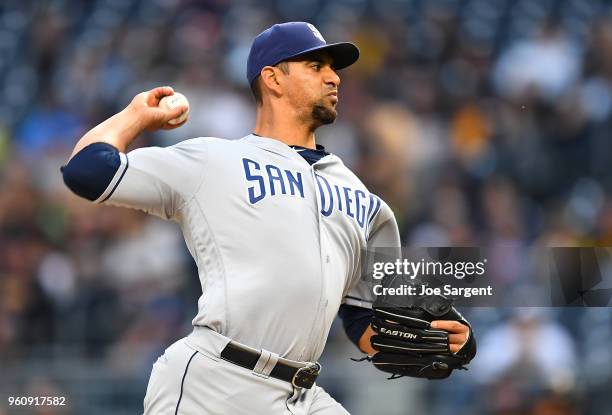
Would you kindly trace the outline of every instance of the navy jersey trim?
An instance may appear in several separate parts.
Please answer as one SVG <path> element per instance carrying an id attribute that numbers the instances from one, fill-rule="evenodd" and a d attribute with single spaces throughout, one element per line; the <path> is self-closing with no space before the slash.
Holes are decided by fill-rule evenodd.
<path id="1" fill-rule="evenodd" d="M 342 321 L 344 329 L 351 342 L 358 346 L 359 345 L 359 341 L 372 321 L 373 311 L 369 309 L 345 304 L 341 304 L 338 314 Z"/>
<path id="2" fill-rule="evenodd" d="M 289 146 L 292 148 L 300 155 L 311 165 L 317 162 L 324 157 L 331 154 L 325 150 L 324 146 L 320 145 L 321 144 L 316 144 L 316 149 L 305 148 L 305 147 L 294 145 Z"/>
<path id="3" fill-rule="evenodd" d="M 330 155 L 326 150 L 324 146 L 316 143 L 316 149 L 312 149 L 296 145 L 290 145 L 289 147 L 293 148 L 296 152 L 300 155 L 311 165 L 317 162 L 324 157 Z M 255 136 L 260 137 L 260 135 L 253 133 L 251 134 Z"/>
<path id="4" fill-rule="evenodd" d="M 97 142 L 89 145 L 82 149 L 65 165 L 59 169 L 62 173 L 64 182 L 69 189 L 76 194 L 91 201 L 97 200 L 109 186 L 115 176 L 121 165 L 120 154 L 117 148 L 107 143 L 101 142 Z"/>
<path id="5" fill-rule="evenodd" d="M 102 203 L 109 199 L 113 194 L 122 180 L 129 167 L 129 159 L 126 154 L 126 164 L 124 169 L 119 179 L 115 184 L 112 190 L 111 191 L 100 203 Z"/>
<path id="6" fill-rule="evenodd" d="M 198 352 L 196 351 L 195 351 L 190 358 L 186 366 L 182 379 L 181 384 L 180 393 L 175 410 L 175 415 L 179 414 L 178 413 L 180 403 L 182 398 L 184 386 L 185 379 L 188 371 L 188 369 L 192 360 Z"/>

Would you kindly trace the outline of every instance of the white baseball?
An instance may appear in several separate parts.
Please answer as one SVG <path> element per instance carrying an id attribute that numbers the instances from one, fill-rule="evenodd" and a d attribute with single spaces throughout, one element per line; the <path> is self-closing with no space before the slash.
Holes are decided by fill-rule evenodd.
<path id="1" fill-rule="evenodd" d="M 173 95 L 165 96 L 161 99 L 159 103 L 159 107 L 167 109 L 173 109 L 178 106 L 185 105 L 188 109 L 178 117 L 167 122 L 171 125 L 176 125 L 181 123 L 187 119 L 189 111 L 189 103 L 186 97 L 182 94 L 175 91 Z"/>

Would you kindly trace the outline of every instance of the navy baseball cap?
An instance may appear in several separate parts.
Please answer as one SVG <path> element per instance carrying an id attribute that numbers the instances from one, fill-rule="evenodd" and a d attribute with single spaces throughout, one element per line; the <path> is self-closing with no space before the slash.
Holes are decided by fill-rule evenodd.
<path id="1" fill-rule="evenodd" d="M 247 63 L 247 78 L 250 85 L 255 80 L 265 66 L 273 66 L 285 60 L 318 50 L 325 50 L 331 55 L 335 69 L 339 70 L 352 64 L 359 58 L 359 49 L 353 44 L 349 42 L 344 42 L 328 44 L 314 25 L 304 22 L 288 22 L 280 24 L 276 24 L 259 34 L 253 41 Z"/>

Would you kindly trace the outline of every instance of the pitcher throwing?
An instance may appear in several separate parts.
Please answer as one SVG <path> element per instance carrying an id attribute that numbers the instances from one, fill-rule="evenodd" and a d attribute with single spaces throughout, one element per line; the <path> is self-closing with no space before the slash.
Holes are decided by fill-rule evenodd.
<path id="1" fill-rule="evenodd" d="M 135 208 L 177 222 L 198 268 L 202 291 L 192 333 L 169 347 L 153 366 L 144 404 L 145 414 L 347 414 L 346 410 L 314 382 L 321 368 L 317 361 L 323 350 L 332 322 L 339 311 L 349 337 L 367 354 L 376 355 L 371 340 L 377 328 L 372 311 L 373 293 L 360 278 L 361 255 L 368 246 L 400 247 L 400 238 L 391 208 L 375 195 L 334 155 L 315 143 L 315 129 L 335 121 L 340 81 L 337 71 L 354 63 L 360 54 L 356 46 L 348 42 L 327 44 L 316 28 L 308 23 L 292 22 L 274 25 L 255 38 L 248 58 L 247 76 L 257 103 L 257 121 L 252 134 L 235 141 L 209 137 L 191 139 L 167 148 L 148 147 L 127 152 L 128 145 L 145 131 L 181 127 L 168 122 L 179 117 L 186 108 L 165 109 L 158 106 L 160 99 L 174 93 L 170 87 L 162 87 L 138 94 L 126 108 L 82 136 L 63 172 L 66 185 L 75 193 L 97 203 Z M 440 321 L 438 327 L 447 334 L 445 349 L 453 355 L 463 351 L 473 340 L 469 327 L 456 321 Z"/>

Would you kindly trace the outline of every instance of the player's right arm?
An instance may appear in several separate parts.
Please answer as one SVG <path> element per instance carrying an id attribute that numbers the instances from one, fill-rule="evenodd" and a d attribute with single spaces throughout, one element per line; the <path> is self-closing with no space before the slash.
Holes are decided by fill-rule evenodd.
<path id="1" fill-rule="evenodd" d="M 202 139 L 188 140 L 167 148 L 154 147 L 142 148 L 126 153 L 128 146 L 144 131 L 175 128 L 181 125 L 169 126 L 168 121 L 179 116 L 184 108 L 169 110 L 157 107 L 162 97 L 174 93 L 170 87 L 160 87 L 137 95 L 124 110 L 103 122 L 84 135 L 77 144 L 67 164 L 62 167 L 64 182 L 76 194 L 96 203 L 104 203 L 139 209 L 166 219 L 173 219 L 188 196 L 194 193 L 201 181 L 206 147 Z"/>
<path id="2" fill-rule="evenodd" d="M 136 95 L 126 108 L 98 125 L 86 133 L 77 143 L 69 159 L 71 159 L 84 148 L 91 144 L 99 142 L 110 144 L 121 152 L 125 153 L 130 144 L 144 131 L 155 131 L 161 129 L 171 129 L 180 127 L 184 123 L 173 125 L 168 124 L 169 121 L 180 116 L 187 108 L 182 106 L 169 110 L 158 106 L 160 101 L 164 96 L 173 95 L 175 91 L 170 87 L 166 86 L 153 89 Z"/>

